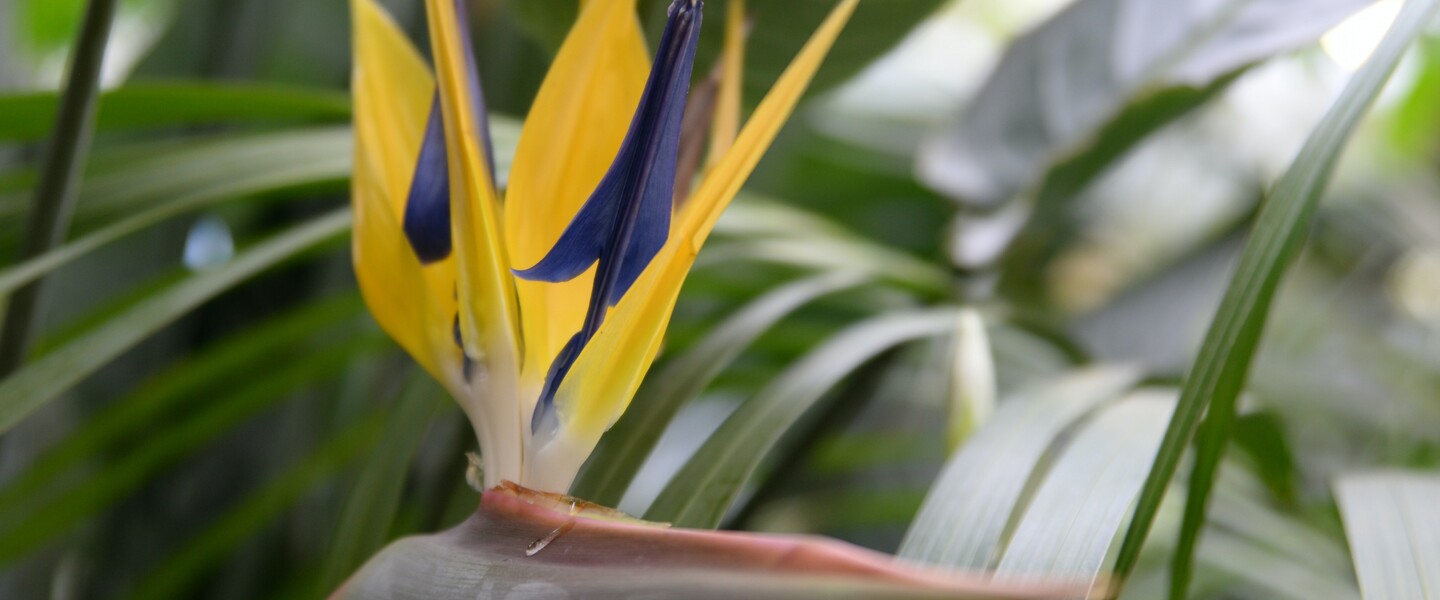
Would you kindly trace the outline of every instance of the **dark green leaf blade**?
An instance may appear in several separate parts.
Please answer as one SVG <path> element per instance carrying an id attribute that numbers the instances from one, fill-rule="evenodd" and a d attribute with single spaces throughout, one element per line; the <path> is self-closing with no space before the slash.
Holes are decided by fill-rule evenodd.
<path id="1" fill-rule="evenodd" d="M 364 468 L 350 490 L 340 517 L 322 572 L 322 591 L 332 590 L 385 544 L 398 510 L 410 464 L 424 439 L 424 433 L 441 408 L 448 405 L 448 398 L 442 388 L 424 372 L 416 372 L 396 401 L 383 429 L 375 439 Z"/>
<path id="2" fill-rule="evenodd" d="M 89 332 L 23 367 L 0 385 L 0 433 L 7 431 L 31 413 L 134 345 L 186 313 L 239 283 L 299 253 L 338 238 L 349 230 L 351 223 L 349 208 L 340 209 L 292 228 L 241 254 L 224 266 L 189 278 L 150 297 Z"/>
<path id="3" fill-rule="evenodd" d="M 381 430 L 388 416 L 376 413 L 346 427 L 310 455 L 299 461 L 255 493 L 243 499 L 216 523 L 193 539 L 163 564 L 145 577 L 127 597 L 135 599 L 170 598 L 178 597 L 189 585 L 228 551 L 249 537 L 320 482 L 333 475 L 362 453 Z"/>
<path id="4" fill-rule="evenodd" d="M 769 450 L 803 414 L 837 383 L 873 357 L 897 345 L 912 340 L 946 334 L 953 330 L 958 315 L 956 309 L 933 309 L 926 311 L 888 314 L 866 320 L 839 333 L 789 368 L 732 414 L 670 481 L 645 514 L 648 520 L 668 522 L 687 527 L 713 528 L 717 526 Z"/>
<path id="5" fill-rule="evenodd" d="M 340 122 L 350 119 L 350 103 L 347 95 L 338 91 L 269 85 L 190 82 L 133 84 L 102 93 L 96 128 L 102 130 L 183 125 L 224 122 Z M 57 102 L 54 93 L 28 93 L 0 96 L 0 140 L 29 140 L 46 136 L 54 119 Z"/>

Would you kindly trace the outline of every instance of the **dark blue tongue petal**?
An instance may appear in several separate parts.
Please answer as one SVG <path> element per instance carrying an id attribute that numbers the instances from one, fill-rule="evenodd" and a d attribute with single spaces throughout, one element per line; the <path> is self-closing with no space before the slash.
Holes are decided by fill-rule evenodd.
<path id="1" fill-rule="evenodd" d="M 433 101 L 421 149 L 406 206 L 403 228 L 412 248 L 422 263 L 427 264 L 440 261 L 448 257 L 452 250 L 450 219 L 450 188 L 448 174 L 448 162 L 444 129 L 438 97 Z"/>
<path id="2" fill-rule="evenodd" d="M 669 233 L 680 135 L 703 12 L 702 0 L 674 0 L 649 79 L 627 134 L 611 167 L 551 250 L 532 268 L 514 271 L 518 277 L 532 281 L 561 282 L 576 278 L 598 262 L 589 308 L 581 331 L 564 347 L 551 366 L 532 423 L 532 433 L 551 416 L 554 393 L 583 348 L 597 332 L 608 307 L 616 305 L 664 245 Z"/>
<path id="3" fill-rule="evenodd" d="M 437 93 L 432 105 L 406 206 L 403 227 L 412 248 L 422 263 L 427 264 L 443 260 L 449 256 L 452 250 L 450 212 L 450 187 L 445 130 Z M 484 145 L 492 184 L 495 173 L 493 146 L 488 125 L 488 115 L 474 56 L 465 4 L 465 0 L 456 0 L 456 11 L 467 63 L 470 92 L 480 139 Z"/>

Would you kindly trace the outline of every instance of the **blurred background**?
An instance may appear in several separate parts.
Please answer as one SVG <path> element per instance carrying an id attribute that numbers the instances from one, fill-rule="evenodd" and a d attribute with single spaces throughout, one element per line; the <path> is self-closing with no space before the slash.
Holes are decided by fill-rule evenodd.
<path id="1" fill-rule="evenodd" d="M 640 515 L 727 415 L 866 319 L 938 305 L 964 305 L 982 316 L 998 394 L 957 401 L 956 343 L 949 335 L 883 347 L 835 369 L 747 486 L 725 527 L 827 534 L 894 553 L 954 447 L 1017 394 L 1088 364 L 1140 365 L 1145 389 L 1173 396 L 1209 324 L 1261 201 L 1397 14 L 1401 2 L 1250 2 L 1290 16 L 1196 40 L 1181 18 L 1098 0 L 866 0 L 797 114 L 734 206 L 688 280 L 657 372 L 711 338 L 722 322 L 813 273 L 849 267 L 870 273 L 868 283 L 821 294 L 775 316 L 679 412 L 619 504 Z M 68 240 L 95 242 L 47 269 L 33 358 L 0 394 L 46 399 L 0 437 L 0 598 L 304 598 L 322 596 L 388 540 L 457 524 L 477 503 L 463 477 L 474 438 L 460 412 L 373 323 L 355 290 L 347 233 L 305 233 L 349 202 L 349 6 L 342 0 L 121 0 L 104 61 L 99 122 Z M 1338 474 L 1375 465 L 1435 470 L 1440 455 L 1440 38 L 1429 33 L 1410 49 L 1342 157 L 1303 251 L 1278 293 L 1226 460 L 1257 517 L 1235 510 L 1211 519 L 1264 561 L 1233 548 L 1203 559 L 1194 597 L 1275 597 L 1274 578 L 1291 572 L 1299 597 L 1350 597 L 1356 592 L 1331 482 Z M 38 163 L 85 4 L 82 0 L 0 0 L 0 261 L 5 294 L 13 291 Z M 578 4 L 572 0 L 472 0 L 470 14 L 502 163 Z M 752 107 L 832 4 L 821 0 L 753 2 L 745 101 Z M 415 39 L 424 39 L 423 6 L 416 0 L 383 2 Z M 713 0 L 697 74 L 714 62 L 724 1 Z M 640 0 L 654 42 L 667 2 Z M 974 428 L 946 428 L 958 401 L 974 414 Z M 265 245 L 283 235 L 301 235 L 283 249 Z"/>

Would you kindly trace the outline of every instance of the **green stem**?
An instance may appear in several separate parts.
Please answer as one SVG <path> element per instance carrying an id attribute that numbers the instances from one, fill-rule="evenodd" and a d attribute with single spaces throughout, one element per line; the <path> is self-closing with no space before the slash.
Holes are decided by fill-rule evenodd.
<path id="1" fill-rule="evenodd" d="M 111 24 L 118 0 L 90 0 L 79 36 L 73 50 L 65 89 L 61 98 L 53 137 L 44 157 L 20 256 L 22 261 L 44 254 L 62 241 L 68 231 L 76 200 L 77 182 L 87 154 L 95 117 L 100 75 Z M 9 376 L 23 363 L 38 328 L 41 306 L 39 302 L 43 281 L 38 280 L 14 292 L 7 303 L 0 339 L 0 377 Z"/>

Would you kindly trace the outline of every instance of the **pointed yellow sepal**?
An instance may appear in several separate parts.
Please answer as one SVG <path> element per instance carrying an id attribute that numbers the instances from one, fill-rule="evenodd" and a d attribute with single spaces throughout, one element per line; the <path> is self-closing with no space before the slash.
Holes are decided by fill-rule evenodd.
<path id="1" fill-rule="evenodd" d="M 623 140 L 651 69 L 643 35 L 635 11 L 635 0 L 593 0 L 585 3 L 578 19 L 558 53 L 530 110 L 510 175 L 506 199 L 505 232 L 513 265 L 531 266 L 544 257 L 604 175 Z M 527 380 L 539 383 L 565 342 L 582 326 L 593 278 L 593 271 L 562 284 L 516 280 L 523 312 L 522 329 L 526 344 L 523 369 Z M 532 402 L 521 410 L 534 410 Z"/>
<path id="2" fill-rule="evenodd" d="M 562 425 L 562 435 L 537 453 L 527 472 L 546 479 L 535 483 L 569 482 L 605 430 L 624 412 L 658 351 L 679 293 L 698 252 L 721 213 L 739 191 L 796 106 L 821 63 L 855 9 L 857 0 L 843 0 L 824 21 L 756 110 L 731 147 L 714 166 L 682 209 L 665 247 L 644 272 L 627 296 L 611 311 L 595 338 L 587 345 L 557 393 L 556 402 Z"/>
<path id="3" fill-rule="evenodd" d="M 371 0 L 352 0 L 355 61 L 353 80 L 355 111 L 355 161 L 352 199 L 354 214 L 353 260 L 363 296 L 380 326 L 438 380 L 453 386 L 460 354 L 451 340 L 451 319 L 457 307 L 453 297 L 454 261 L 449 259 L 423 267 L 407 242 L 401 224 L 435 84 L 421 57 L 388 15 Z"/>

